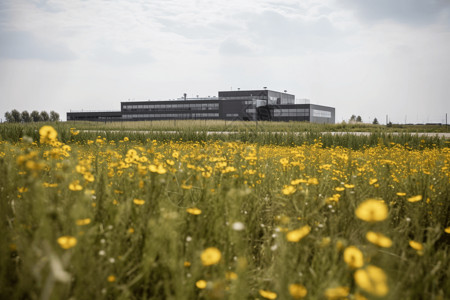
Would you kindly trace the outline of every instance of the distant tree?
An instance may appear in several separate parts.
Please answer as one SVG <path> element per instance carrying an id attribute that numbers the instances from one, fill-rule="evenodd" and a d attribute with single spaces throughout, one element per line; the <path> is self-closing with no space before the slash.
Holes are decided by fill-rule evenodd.
<path id="1" fill-rule="evenodd" d="M 15 122 L 20 123 L 21 121 L 21 114 L 18 110 L 14 109 L 11 112 L 11 114 L 13 118 L 13 122 Z"/>
<path id="2" fill-rule="evenodd" d="M 35 111 L 32 111 L 30 115 L 32 119 L 33 122 L 37 122 L 42 121 L 41 115 L 40 115 L 38 111 L 34 110 Z"/>
<path id="3" fill-rule="evenodd" d="M 50 118 L 48 113 L 45 111 L 41 111 L 40 115 L 43 122 L 44 121 L 49 121 Z"/>
<path id="4" fill-rule="evenodd" d="M 10 112 L 5 112 L 5 116 L 4 114 L 6 121 L 7 122 L 11 123 L 14 122 L 14 119 Z"/>
<path id="5" fill-rule="evenodd" d="M 26 111 L 22 111 L 21 116 L 22 121 L 27 123 L 32 121 L 32 119 L 29 113 L 27 112 L 29 111 L 24 110 Z"/>
<path id="6" fill-rule="evenodd" d="M 59 121 L 60 116 L 57 112 L 53 111 L 51 111 L 50 114 L 50 121 Z"/>
<path id="7" fill-rule="evenodd" d="M 389 121 L 386 126 L 388 127 L 392 127 L 392 123 L 393 122 Z"/>
<path id="8" fill-rule="evenodd" d="M 358 115 L 356 119 L 357 124 L 358 123 L 362 123 L 362 119 L 361 116 Z"/>
<path id="9" fill-rule="evenodd" d="M 357 122 L 356 121 L 356 116 L 354 115 L 352 115 L 349 121 L 351 123 Z"/>
<path id="10" fill-rule="evenodd" d="M 374 118 L 373 122 L 371 123 L 375 125 L 379 124 L 378 120 L 376 119 L 378 118 Z"/>

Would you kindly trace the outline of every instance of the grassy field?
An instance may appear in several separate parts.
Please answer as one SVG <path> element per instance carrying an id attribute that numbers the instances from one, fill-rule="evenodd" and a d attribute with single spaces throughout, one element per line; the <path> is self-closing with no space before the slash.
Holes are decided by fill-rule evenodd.
<path id="1" fill-rule="evenodd" d="M 412 127 L 400 132 L 386 126 L 357 124 L 348 125 L 338 124 L 316 124 L 297 122 L 231 122 L 206 120 L 202 121 L 186 121 L 123 122 L 111 123 L 79 122 L 67 122 L 51 124 L 59 133 L 58 137 L 61 142 L 68 143 L 78 142 L 82 143 L 89 139 L 94 140 L 99 136 L 117 142 L 125 137 L 144 143 L 148 140 L 171 141 L 211 142 L 213 141 L 255 143 L 259 145 L 270 145 L 299 146 L 305 144 L 313 144 L 320 138 L 324 147 L 332 147 L 341 146 L 355 150 L 380 145 L 390 146 L 392 143 L 405 145 L 413 149 L 421 149 L 425 147 L 447 147 L 446 139 L 435 136 L 421 136 L 415 133 L 421 132 L 444 131 L 445 126 L 423 126 L 416 130 Z M 38 123 L 18 124 L 6 124 L 0 124 L 0 140 L 12 142 L 17 142 L 24 136 L 30 137 L 34 140 L 39 139 L 39 128 L 45 124 Z M 345 133 L 364 132 L 371 134 L 361 136 Z M 80 133 L 75 136 L 70 132 L 72 128 Z M 334 135 L 335 131 L 345 135 Z"/>
<path id="2" fill-rule="evenodd" d="M 306 122 L 275 122 L 259 121 L 260 122 L 249 121 L 203 120 L 169 120 L 165 121 L 149 121 L 127 122 L 112 122 L 108 123 L 94 122 L 69 122 L 73 127 L 77 127 L 81 129 L 101 130 L 106 129 L 113 129 L 148 130 L 149 128 L 153 130 L 182 130 L 201 131 L 205 130 L 212 131 L 246 131 L 251 130 L 273 132 L 287 131 L 296 132 L 353 132 L 357 131 L 372 132 L 405 132 L 409 133 L 422 132 L 450 132 L 450 127 L 443 125 L 409 125 L 395 124 L 390 127 L 383 125 L 375 125 L 362 123 L 346 124 L 348 123 L 328 124 L 318 124 Z"/>
<path id="3" fill-rule="evenodd" d="M 50 126 L 1 124 L 0 129 L 0 210 L 1 225 L 0 246 L 0 299 L 434 299 L 448 299 L 450 295 L 450 145 L 448 140 L 431 137 L 423 138 L 408 134 L 393 135 L 380 129 L 369 136 L 340 136 L 324 135 L 312 124 L 267 125 L 273 132 L 284 130 L 289 133 L 262 135 L 255 129 L 243 127 L 234 135 L 205 135 L 211 124 L 187 124 L 175 134 L 128 132 L 141 124 L 128 123 L 126 130 L 85 132 L 91 125 L 55 123 Z M 306 134 L 296 135 L 289 131 L 289 126 L 305 128 Z M 170 130 L 165 124 L 153 130 Z"/>

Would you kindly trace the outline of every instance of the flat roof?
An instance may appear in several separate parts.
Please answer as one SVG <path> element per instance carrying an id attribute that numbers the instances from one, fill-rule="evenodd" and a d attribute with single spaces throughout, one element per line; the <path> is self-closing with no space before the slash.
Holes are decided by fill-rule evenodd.
<path id="1" fill-rule="evenodd" d="M 267 89 L 264 89 L 260 90 L 232 90 L 220 91 L 217 93 L 232 92 L 247 92 L 245 93 L 252 92 L 269 92 L 280 93 L 285 94 L 292 95 L 294 94 L 289 94 L 288 92 L 280 91 L 271 90 Z"/>

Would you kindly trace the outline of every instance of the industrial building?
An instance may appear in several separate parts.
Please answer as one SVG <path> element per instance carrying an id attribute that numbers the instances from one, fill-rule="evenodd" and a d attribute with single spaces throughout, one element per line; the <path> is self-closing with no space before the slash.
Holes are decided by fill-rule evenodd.
<path id="1" fill-rule="evenodd" d="M 210 119 L 233 120 L 240 120 L 295 121 L 304 121 L 318 123 L 335 123 L 335 108 L 307 103 L 301 104 L 296 104 L 294 95 L 283 92 L 272 91 L 265 88 L 261 90 L 218 91 L 218 97 L 197 98 L 187 98 L 186 94 L 181 98 L 175 100 L 153 101 L 135 101 L 121 102 L 121 111 L 105 112 L 67 112 L 67 121 L 83 120 L 88 121 L 125 121 L 158 120 Z"/>

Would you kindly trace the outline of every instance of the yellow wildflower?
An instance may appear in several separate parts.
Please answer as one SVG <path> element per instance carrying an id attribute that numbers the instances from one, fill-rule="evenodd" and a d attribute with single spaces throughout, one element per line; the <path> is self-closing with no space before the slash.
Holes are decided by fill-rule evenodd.
<path id="1" fill-rule="evenodd" d="M 89 182 L 94 182 L 94 180 L 95 180 L 93 175 L 89 172 L 86 172 L 83 177 L 84 177 L 85 180 Z"/>
<path id="2" fill-rule="evenodd" d="M 46 126 L 42 126 L 39 131 L 40 137 L 40 142 L 43 143 L 49 143 L 55 141 L 58 135 L 56 130 L 51 126 L 45 125 Z"/>
<path id="3" fill-rule="evenodd" d="M 183 183 L 182 185 L 181 183 L 181 188 L 186 190 L 190 190 L 192 187 L 192 185 L 187 185 Z"/>
<path id="4" fill-rule="evenodd" d="M 216 264 L 220 261 L 221 257 L 221 253 L 220 250 L 215 247 L 209 247 L 203 251 L 200 258 L 201 258 L 202 263 L 204 266 L 208 266 Z"/>
<path id="5" fill-rule="evenodd" d="M 73 191 L 79 191 L 83 189 L 83 187 L 79 184 L 79 180 L 77 180 L 73 181 L 73 182 L 69 184 L 69 189 Z"/>
<path id="6" fill-rule="evenodd" d="M 205 289 L 207 285 L 207 282 L 204 280 L 198 280 L 196 283 L 196 287 L 200 289 Z"/>
<path id="7" fill-rule="evenodd" d="M 383 200 L 369 199 L 360 204 L 357 208 L 355 212 L 356 216 L 363 221 L 372 222 L 382 221 L 386 219 L 388 215 L 388 209 L 386 205 Z"/>
<path id="8" fill-rule="evenodd" d="M 423 245 L 419 242 L 417 242 L 412 240 L 410 241 L 409 242 L 410 247 L 411 247 L 416 250 L 418 251 L 422 251 L 423 249 Z"/>
<path id="9" fill-rule="evenodd" d="M 81 226 L 85 225 L 90 224 L 91 220 L 90 218 L 86 218 L 84 219 L 80 219 L 76 220 L 76 225 Z"/>
<path id="10" fill-rule="evenodd" d="M 270 299 L 272 300 L 277 298 L 277 294 L 273 292 L 266 290 L 259 290 L 259 294 L 264 298 L 266 299 Z"/>
<path id="11" fill-rule="evenodd" d="M 309 178 L 307 182 L 307 184 L 312 185 L 318 185 L 319 183 L 318 179 L 316 178 Z"/>
<path id="12" fill-rule="evenodd" d="M 187 208 L 186 211 L 190 214 L 195 215 L 199 215 L 203 212 L 199 209 L 194 207 L 192 208 Z"/>
<path id="13" fill-rule="evenodd" d="M 138 199 L 134 199 L 133 202 L 134 204 L 139 205 L 143 205 L 145 202 L 145 200 Z"/>
<path id="14" fill-rule="evenodd" d="M 62 236 L 58 238 L 57 241 L 61 248 L 65 249 L 69 249 L 73 247 L 77 244 L 77 240 L 75 237 L 71 236 Z"/>
<path id="15" fill-rule="evenodd" d="M 305 183 L 308 181 L 304 179 L 295 179 L 297 180 L 292 180 L 291 183 L 291 185 L 297 185 L 301 183 Z"/>
<path id="16" fill-rule="evenodd" d="M 285 186 L 282 190 L 282 193 L 285 195 L 290 195 L 296 192 L 296 188 L 294 186 L 290 185 L 289 186 Z"/>
<path id="17" fill-rule="evenodd" d="M 373 178 L 375 179 L 370 179 L 369 182 L 370 185 L 372 185 L 378 182 L 378 179 L 377 179 Z"/>
<path id="18" fill-rule="evenodd" d="M 154 173 L 163 174 L 164 174 L 168 171 L 161 165 L 156 166 L 154 165 L 150 165 L 149 168 L 150 171 Z"/>
<path id="19" fill-rule="evenodd" d="M 450 227 L 448 227 L 444 229 L 445 232 L 449 234 L 450 234 Z"/>
<path id="20" fill-rule="evenodd" d="M 303 285 L 299 284 L 290 284 L 289 287 L 289 292 L 291 296 L 295 299 L 299 299 L 304 298 L 307 294 L 307 290 Z"/>
<path id="21" fill-rule="evenodd" d="M 412 197 L 411 197 L 406 200 L 409 202 L 417 202 L 422 200 L 422 195 L 417 195 Z"/>
<path id="22" fill-rule="evenodd" d="M 70 128 L 70 133 L 75 136 L 79 134 L 80 133 L 77 129 L 76 131 L 75 128 Z"/>
<path id="23" fill-rule="evenodd" d="M 341 287 L 332 288 L 328 288 L 325 292 L 325 297 L 329 300 L 337 300 L 347 298 L 350 289 L 348 287 L 340 286 Z"/>
<path id="24" fill-rule="evenodd" d="M 389 238 L 380 233 L 372 232 L 374 231 L 368 231 L 366 235 L 366 239 L 370 242 L 376 245 L 381 247 L 388 248 L 392 246 L 392 240 Z"/>
<path id="25" fill-rule="evenodd" d="M 230 272 L 226 272 L 226 279 L 229 280 L 235 280 L 239 277 L 238 276 L 235 272 L 229 271 Z"/>
<path id="26" fill-rule="evenodd" d="M 396 195 L 399 196 L 406 196 L 406 193 L 402 192 L 397 192 Z"/>
<path id="27" fill-rule="evenodd" d="M 372 265 L 368 265 L 366 268 L 357 270 L 354 274 L 354 279 L 358 286 L 367 292 L 376 296 L 380 297 L 384 296 L 388 293 L 389 289 L 387 283 L 387 277 L 382 269 Z"/>
<path id="28" fill-rule="evenodd" d="M 357 292 L 354 294 L 354 299 L 357 300 L 368 300 L 366 297 L 361 294 Z"/>
<path id="29" fill-rule="evenodd" d="M 117 281 L 116 280 L 116 277 L 113 275 L 111 275 L 107 277 L 107 281 L 112 283 L 113 282 Z"/>
<path id="30" fill-rule="evenodd" d="M 303 238 L 309 234 L 311 230 L 311 227 L 307 225 L 304 226 L 298 229 L 290 231 L 286 234 L 286 237 L 289 242 L 298 242 Z"/>
<path id="31" fill-rule="evenodd" d="M 337 201 L 338 203 L 341 196 L 340 194 L 334 194 L 333 196 L 329 197 L 326 198 L 326 203 L 329 204 L 335 202 L 337 203 Z"/>
<path id="32" fill-rule="evenodd" d="M 345 249 L 343 254 L 344 260 L 351 268 L 359 268 L 363 266 L 364 262 L 363 256 L 362 252 L 356 247 L 354 246 L 350 246 L 346 248 Z"/>

